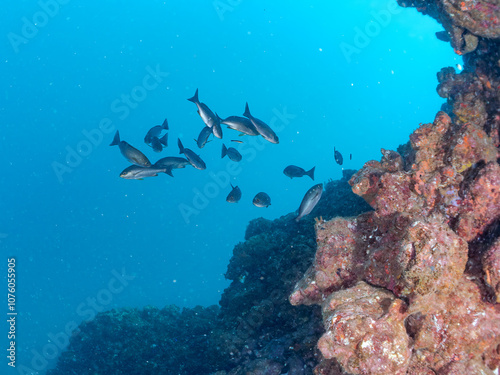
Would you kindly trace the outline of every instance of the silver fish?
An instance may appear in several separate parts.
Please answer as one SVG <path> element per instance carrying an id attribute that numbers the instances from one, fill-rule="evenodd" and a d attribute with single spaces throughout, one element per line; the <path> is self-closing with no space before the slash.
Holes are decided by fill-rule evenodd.
<path id="1" fill-rule="evenodd" d="M 292 178 L 297 177 L 301 177 L 305 175 L 309 176 L 313 181 L 314 179 L 314 175 L 315 167 L 308 171 L 306 171 L 302 168 L 294 165 L 289 165 L 284 169 L 283 173 L 288 177 Z"/>
<path id="2" fill-rule="evenodd" d="M 244 116 L 250 119 L 255 128 L 258 132 L 261 135 L 267 140 L 272 143 L 277 144 L 279 143 L 279 139 L 278 137 L 272 129 L 265 123 L 259 119 L 256 118 L 251 115 L 249 108 L 248 103 L 246 103 L 245 111 L 243 115 Z"/>
<path id="3" fill-rule="evenodd" d="M 214 136 L 220 139 L 222 139 L 223 136 L 222 131 L 222 126 L 221 128 L 220 124 L 214 124 L 213 129 L 212 127 Z"/>
<path id="4" fill-rule="evenodd" d="M 224 143 L 222 146 L 221 158 L 223 158 L 227 155 L 232 161 L 238 162 L 242 160 L 242 156 L 239 151 L 232 147 L 227 148 Z"/>
<path id="5" fill-rule="evenodd" d="M 211 128 L 216 124 L 220 124 L 218 117 L 214 114 L 206 104 L 200 102 L 198 98 L 198 90 L 197 88 L 195 94 L 192 98 L 186 99 L 188 100 L 196 104 L 196 105 L 198 109 L 198 113 L 206 125 L 207 126 Z"/>
<path id="6" fill-rule="evenodd" d="M 312 211 L 319 201 L 322 195 L 323 190 L 323 186 L 324 185 L 320 184 L 315 185 L 307 191 L 300 205 L 298 215 L 295 220 L 298 222 L 301 218 L 307 215 Z"/>
<path id="7" fill-rule="evenodd" d="M 271 206 L 271 200 L 269 196 L 269 195 L 264 192 L 259 192 L 253 199 L 253 204 L 257 207 L 268 207 L 270 204 Z"/>
<path id="8" fill-rule="evenodd" d="M 183 147 L 182 143 L 179 138 L 178 140 L 179 152 L 180 154 L 184 154 L 189 162 L 197 169 L 202 170 L 206 169 L 206 165 L 199 155 L 198 155 L 191 150 Z"/>
<path id="9" fill-rule="evenodd" d="M 154 166 L 150 167 L 143 167 L 135 165 L 131 165 L 125 169 L 120 173 L 120 177 L 126 179 L 130 179 L 141 180 L 146 177 L 153 177 L 158 175 L 158 173 L 164 173 L 168 174 L 173 177 L 171 173 L 171 169 L 163 168 L 158 168 Z"/>
<path id="10" fill-rule="evenodd" d="M 235 116 L 231 116 L 224 119 L 219 118 L 221 124 L 227 125 L 231 129 L 236 130 L 246 135 L 255 136 L 259 135 L 259 132 L 255 128 L 250 119 L 243 117 Z"/>
<path id="11" fill-rule="evenodd" d="M 127 160 L 136 165 L 146 167 L 150 167 L 151 163 L 148 159 L 143 153 L 126 142 L 120 140 L 119 132 L 116 131 L 114 138 L 110 146 L 118 145 L 122 154 Z"/>

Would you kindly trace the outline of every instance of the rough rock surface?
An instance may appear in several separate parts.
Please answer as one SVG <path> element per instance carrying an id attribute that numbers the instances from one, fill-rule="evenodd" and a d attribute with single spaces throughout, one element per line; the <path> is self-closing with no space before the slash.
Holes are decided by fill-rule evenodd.
<path id="1" fill-rule="evenodd" d="M 406 303 L 396 298 L 389 292 L 381 288 L 375 288 L 363 282 L 359 282 L 351 288 L 332 293 L 323 305 L 323 318 L 327 331 L 319 341 L 318 346 L 326 360 L 336 358 L 341 365 L 350 373 L 365 373 L 374 372 L 388 374 L 405 374 L 411 358 L 410 340 L 406 332 L 404 321 L 406 317 Z"/>
<path id="2" fill-rule="evenodd" d="M 321 304 L 323 309 L 324 334 L 317 344 L 325 359 L 317 368 L 317 373 L 327 373 L 333 359 L 340 363 L 342 370 L 355 374 L 488 374 L 500 364 L 500 183 L 499 148 L 500 100 L 500 41 L 494 40 L 500 38 L 500 5 L 497 1 L 399 0 L 402 6 L 416 6 L 418 10 L 435 18 L 444 26 L 457 53 L 464 55 L 465 69 L 458 75 L 453 68 L 445 68 L 438 75 L 438 94 L 448 100 L 431 124 L 423 124 L 410 135 L 410 142 L 395 151 L 382 150 L 382 161 L 370 161 L 350 179 L 353 192 L 366 200 L 375 211 L 352 218 L 339 218 L 316 223 L 318 248 L 314 261 L 288 298 L 293 305 Z M 379 345 L 370 345 L 378 339 L 379 334 L 382 338 Z"/>
<path id="3" fill-rule="evenodd" d="M 69 347 L 60 357 L 56 369 L 50 371 L 49 375 L 142 374 L 241 374 L 312 374 L 321 356 L 315 346 L 322 333 L 321 308 L 299 307 L 290 306 L 287 298 L 293 287 L 309 265 L 316 250 L 314 230 L 315 217 L 323 216 L 326 220 L 338 215 L 353 216 L 372 209 L 361 198 L 352 193 L 348 182 L 354 171 L 345 170 L 342 180 L 327 182 L 321 200 L 312 213 L 296 224 L 293 213 L 272 221 L 260 218 L 251 221 L 247 228 L 245 241 L 235 246 L 226 275 L 232 282 L 222 295 L 219 307 L 180 309 L 171 306 L 160 310 L 155 308 L 115 310 L 98 314 L 95 320 L 81 325 L 70 341 Z M 336 361 L 329 361 L 329 370 L 336 368 L 339 375 L 343 373 Z"/>

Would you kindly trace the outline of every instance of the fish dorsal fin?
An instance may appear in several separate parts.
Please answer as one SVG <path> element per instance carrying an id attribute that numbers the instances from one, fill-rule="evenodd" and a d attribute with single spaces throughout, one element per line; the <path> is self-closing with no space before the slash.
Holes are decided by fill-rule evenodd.
<path id="1" fill-rule="evenodd" d="M 245 106 L 245 111 L 243 115 L 244 116 L 248 118 L 252 117 L 251 116 L 250 109 L 249 111 L 248 101 Z"/>

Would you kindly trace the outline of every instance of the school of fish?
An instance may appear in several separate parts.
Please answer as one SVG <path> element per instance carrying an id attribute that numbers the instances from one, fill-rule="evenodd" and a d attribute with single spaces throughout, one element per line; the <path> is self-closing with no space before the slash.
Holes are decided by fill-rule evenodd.
<path id="1" fill-rule="evenodd" d="M 202 170 L 206 169 L 206 165 L 199 154 L 184 146 L 179 138 L 177 142 L 179 154 L 183 154 L 186 158 L 169 156 L 160 159 L 153 164 L 149 160 L 145 154 L 125 141 L 121 140 L 119 132 L 117 130 L 110 146 L 118 146 L 122 155 L 132 164 L 121 172 L 119 176 L 124 179 L 142 180 L 147 177 L 155 177 L 161 172 L 173 177 L 172 170 L 190 165 L 197 169 Z M 194 140 L 200 150 L 209 142 L 210 135 L 220 139 L 223 138 L 222 124 L 241 133 L 240 135 L 261 136 L 272 144 L 279 144 L 279 138 L 269 125 L 251 114 L 248 103 L 245 106 L 244 117 L 236 116 L 230 116 L 224 119 L 220 117 L 204 103 L 200 102 L 198 95 L 198 88 L 193 97 L 187 99 L 196 105 L 198 114 L 203 121 L 204 125 L 198 136 Z M 158 153 L 168 146 L 168 134 L 169 126 L 166 118 L 161 125 L 157 125 L 148 130 L 144 138 L 145 143 Z M 295 219 L 297 222 L 312 211 L 321 198 L 323 190 L 323 184 L 316 184 L 306 192 L 299 207 L 297 215 Z M 283 172 L 286 176 L 292 178 L 307 176 L 314 180 L 315 166 L 308 171 L 298 166 L 288 165 Z M 221 154 L 222 159 L 226 156 L 236 163 L 242 160 L 242 156 L 236 148 L 228 147 L 223 143 Z M 260 192 L 251 200 L 256 207 L 267 207 L 272 204 L 270 196 L 266 192 Z M 232 189 L 225 199 L 230 203 L 238 203 L 243 195 L 239 187 L 231 185 Z M 343 158 L 340 152 L 334 148 L 334 159 L 338 165 L 342 165 Z M 231 140 L 233 142 L 244 143 L 240 140 Z"/>

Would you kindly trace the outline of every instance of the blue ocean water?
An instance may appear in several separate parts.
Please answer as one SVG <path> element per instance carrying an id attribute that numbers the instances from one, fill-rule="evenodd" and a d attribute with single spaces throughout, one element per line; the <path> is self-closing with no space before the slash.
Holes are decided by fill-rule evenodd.
<path id="1" fill-rule="evenodd" d="M 242 241 L 247 222 L 256 217 L 275 218 L 296 210 L 305 192 L 314 184 L 341 177 L 342 168 L 359 169 L 367 160 L 380 158 L 380 148 L 396 149 L 421 122 L 430 122 L 444 101 L 435 92 L 437 71 L 461 63 L 447 43 L 439 41 L 433 34 L 443 29 L 434 20 L 385 0 L 338 2 L 306 1 L 301 2 L 237 0 L 136 3 L 58 0 L 7 2 L 1 29 L 0 158 L 1 162 L 0 237 L 3 307 L 2 349 L 9 347 L 7 313 L 7 258 L 16 258 L 16 369 L 9 368 L 4 356 L 1 373 L 42 373 L 55 363 L 66 329 L 113 307 L 175 304 L 185 306 L 216 304 L 227 283 L 223 277 L 234 245 Z M 118 129 L 122 138 L 145 153 L 153 161 L 164 156 L 178 156 L 177 138 L 201 155 L 208 167 L 204 171 L 188 168 L 173 171 L 174 178 L 164 175 L 139 181 L 119 179 L 120 172 L 129 165 L 116 147 L 108 147 Z M 224 140 L 214 139 L 199 151 L 194 141 L 204 124 L 189 99 L 198 87 L 200 99 L 221 116 L 242 115 L 247 101 L 253 114 L 275 128 L 281 143 L 273 145 L 259 137 L 241 136 L 223 126 Z M 142 142 L 147 130 L 167 118 L 169 123 L 169 146 L 158 155 Z M 307 177 L 291 180 L 281 173 L 288 164 L 317 169 L 314 183 Z M 239 148 L 244 158 L 238 165 L 220 157 L 222 143 Z M 269 194 L 273 203 L 267 209 L 252 206 L 252 197 L 262 190 Z M 241 187 L 243 199 L 235 205 L 224 201 L 231 189 L 229 183 Z M 334 147 L 344 155 L 344 165 L 337 165 L 332 155 Z M 242 140 L 243 144 L 231 143 L 232 138 Z"/>

